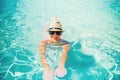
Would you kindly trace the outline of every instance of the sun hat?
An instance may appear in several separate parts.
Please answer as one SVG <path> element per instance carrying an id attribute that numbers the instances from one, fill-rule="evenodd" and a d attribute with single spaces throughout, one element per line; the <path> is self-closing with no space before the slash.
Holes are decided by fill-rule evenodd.
<path id="1" fill-rule="evenodd" d="M 56 16 L 52 17 L 52 20 L 50 24 L 48 29 L 46 30 L 49 31 L 63 31 L 61 32 L 65 31 L 62 29 L 62 24 L 58 21 L 56 17 L 54 17 Z"/>

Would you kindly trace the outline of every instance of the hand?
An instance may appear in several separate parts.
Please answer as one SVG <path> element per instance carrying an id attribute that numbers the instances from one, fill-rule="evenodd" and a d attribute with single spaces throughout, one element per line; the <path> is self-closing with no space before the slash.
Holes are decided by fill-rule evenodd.
<path id="1" fill-rule="evenodd" d="M 61 78 L 65 76 L 67 72 L 65 68 L 63 67 L 58 67 L 55 71 L 55 75 Z"/>
<path id="2" fill-rule="evenodd" d="M 52 70 L 45 70 L 45 72 L 43 74 L 43 80 L 53 80 L 53 78 L 54 74 Z"/>

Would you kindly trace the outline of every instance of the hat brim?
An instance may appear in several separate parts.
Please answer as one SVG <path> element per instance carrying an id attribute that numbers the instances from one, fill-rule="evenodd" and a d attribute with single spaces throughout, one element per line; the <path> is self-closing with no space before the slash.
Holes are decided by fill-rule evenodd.
<path id="1" fill-rule="evenodd" d="M 52 31 L 59 31 L 64 32 L 64 30 L 54 29 L 49 29 L 51 30 L 48 29 L 46 30 L 47 32 Z"/>

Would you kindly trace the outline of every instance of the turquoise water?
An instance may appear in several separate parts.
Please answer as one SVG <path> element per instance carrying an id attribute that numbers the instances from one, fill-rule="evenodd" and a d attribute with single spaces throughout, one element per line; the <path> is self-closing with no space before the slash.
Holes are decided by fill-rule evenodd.
<path id="1" fill-rule="evenodd" d="M 65 31 L 62 38 L 63 38 L 69 41 L 70 43 L 71 48 L 68 54 L 68 58 L 67 60 L 66 67 L 68 71 L 68 74 L 62 79 L 58 79 L 61 80 L 120 80 L 120 1 L 118 0 L 73 0 L 75 1 L 70 0 L 70 1 L 66 0 L 62 1 L 63 0 L 51 0 L 51 2 L 48 0 L 0 0 L 0 80 L 42 80 L 42 74 L 44 69 L 43 68 L 40 61 L 39 48 L 39 42 L 44 39 L 47 38 L 47 34 L 45 31 L 46 27 L 49 23 L 50 21 L 50 17 L 54 16 L 54 15 L 58 17 L 62 24 Z"/>

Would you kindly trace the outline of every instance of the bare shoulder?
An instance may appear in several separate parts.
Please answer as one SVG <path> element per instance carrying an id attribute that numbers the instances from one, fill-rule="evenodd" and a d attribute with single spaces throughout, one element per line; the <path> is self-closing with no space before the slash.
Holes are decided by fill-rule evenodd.
<path id="1" fill-rule="evenodd" d="M 48 40 L 42 40 L 40 43 L 40 45 L 45 45 L 50 41 Z"/>
<path id="2" fill-rule="evenodd" d="M 70 49 L 70 45 L 68 44 L 64 44 L 63 46 L 64 50 L 68 51 Z"/>

